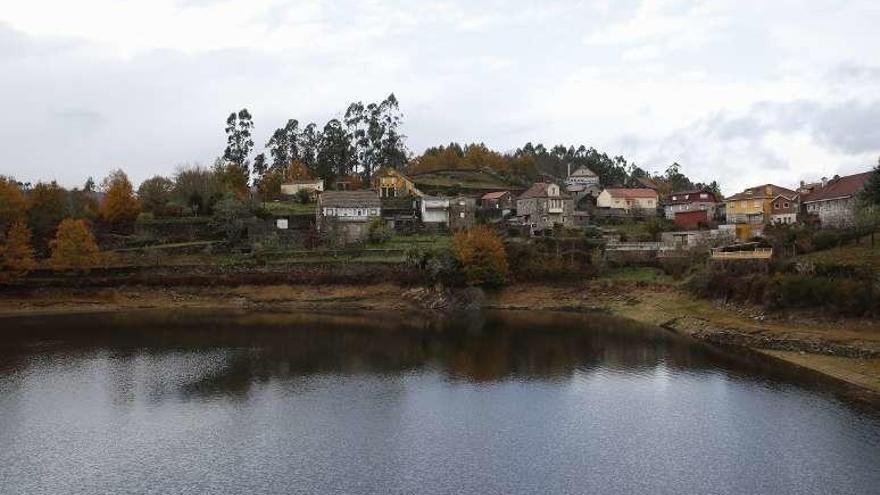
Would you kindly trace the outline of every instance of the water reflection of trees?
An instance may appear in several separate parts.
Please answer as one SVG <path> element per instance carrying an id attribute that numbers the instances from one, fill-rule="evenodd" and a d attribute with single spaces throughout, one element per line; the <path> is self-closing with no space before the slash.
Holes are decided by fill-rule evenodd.
<path id="1" fill-rule="evenodd" d="M 708 348 L 645 325 L 601 315 L 549 314 L 522 312 L 492 312 L 447 319 L 408 319 L 376 314 L 314 315 L 272 313 L 215 313 L 177 311 L 28 319 L 11 326 L 0 354 L 7 366 L 25 366 L 27 354 L 50 352 L 69 358 L 98 349 L 108 352 L 113 394 L 121 400 L 131 397 L 137 387 L 152 400 L 160 400 L 170 394 L 185 398 L 246 397 L 255 385 L 282 379 L 289 386 L 303 386 L 303 377 L 324 375 L 399 374 L 429 367 L 447 374 L 451 379 L 479 382 L 518 378 L 565 379 L 576 372 L 587 373 L 600 367 L 626 373 L 646 373 L 658 366 L 699 371 L 744 365 Z"/>

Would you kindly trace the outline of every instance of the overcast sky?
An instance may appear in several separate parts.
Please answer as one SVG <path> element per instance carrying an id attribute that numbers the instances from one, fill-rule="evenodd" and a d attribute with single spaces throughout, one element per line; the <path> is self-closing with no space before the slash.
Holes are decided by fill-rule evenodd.
<path id="1" fill-rule="evenodd" d="M 89 174 L 101 179 L 112 168 L 123 167 L 136 183 L 154 174 L 171 174 L 179 163 L 211 163 L 225 147 L 224 121 L 229 112 L 246 106 L 254 116 L 258 148 L 289 118 L 320 123 L 339 116 L 351 100 L 378 101 L 393 91 L 401 102 L 409 148 L 416 154 L 439 143 L 481 141 L 504 152 L 528 142 L 585 144 L 656 171 L 677 160 L 688 175 L 700 180 L 718 179 L 726 193 L 769 181 L 788 187 L 800 180 L 868 170 L 880 156 L 880 1 L 754 0 L 421 1 L 151 0 L 3 0 L 0 12 L 0 100 L 4 114 L 0 127 L 0 173 L 28 181 L 55 179 L 67 186 L 80 185 Z"/>

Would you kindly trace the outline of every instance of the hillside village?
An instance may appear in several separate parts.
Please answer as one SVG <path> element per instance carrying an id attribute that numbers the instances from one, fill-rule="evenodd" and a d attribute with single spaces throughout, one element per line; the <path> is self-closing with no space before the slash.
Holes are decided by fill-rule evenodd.
<path id="1" fill-rule="evenodd" d="M 622 269 L 647 268 L 679 281 L 697 296 L 758 304 L 770 308 L 833 306 L 835 311 L 858 316 L 880 311 L 880 298 L 874 288 L 874 235 L 880 226 L 880 169 L 792 184 L 760 184 L 724 197 L 717 182 L 694 183 L 675 162 L 658 174 L 585 146 L 527 144 L 513 151 L 499 154 L 482 144 L 436 146 L 413 158 L 404 145 L 396 99 L 392 95 L 378 104 L 352 103 L 341 120 L 332 119 L 322 128 L 292 119 L 272 134 L 263 152 L 253 157 L 252 116 L 245 110 L 230 114 L 225 127 L 228 145 L 213 167 L 181 166 L 173 176 L 153 176 L 135 188 L 123 170 L 112 171 L 98 186 L 91 178 L 80 188 L 66 189 L 53 182 L 21 183 L 10 177 L 0 178 L 0 242 L 2 249 L 2 282 L 7 286 L 82 283 L 122 284 L 127 280 L 208 284 L 261 280 L 302 282 L 393 281 L 408 284 L 491 287 L 526 281 L 557 283 L 590 280 Z M 867 256 L 820 257 L 817 253 L 849 247 L 863 246 Z"/>

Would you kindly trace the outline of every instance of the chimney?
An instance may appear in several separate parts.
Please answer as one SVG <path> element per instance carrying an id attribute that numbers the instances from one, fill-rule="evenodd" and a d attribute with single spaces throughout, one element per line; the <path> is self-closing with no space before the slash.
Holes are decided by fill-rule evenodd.
<path id="1" fill-rule="evenodd" d="M 568 162 L 567 163 L 567 174 L 566 178 L 569 178 L 571 174 L 571 165 L 570 161 Z"/>
<path id="2" fill-rule="evenodd" d="M 824 187 L 827 185 L 828 181 L 827 177 L 824 177 L 824 175 L 821 179 L 821 186 Z"/>

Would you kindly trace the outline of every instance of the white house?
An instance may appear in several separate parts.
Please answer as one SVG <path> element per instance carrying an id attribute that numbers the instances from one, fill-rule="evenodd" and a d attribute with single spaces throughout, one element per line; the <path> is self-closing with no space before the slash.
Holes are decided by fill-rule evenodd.
<path id="1" fill-rule="evenodd" d="M 600 193 L 597 199 L 597 206 L 600 208 L 607 208 L 620 209 L 629 212 L 640 210 L 646 212 L 652 212 L 656 210 L 658 202 L 658 195 L 656 190 L 644 188 L 607 188 Z"/>
<path id="2" fill-rule="evenodd" d="M 430 227 L 446 227 L 449 223 L 449 210 L 450 204 L 448 198 L 437 197 L 433 196 L 423 196 L 418 200 L 423 224 Z"/>
<path id="3" fill-rule="evenodd" d="M 837 176 L 829 181 L 823 180 L 822 186 L 803 196 L 801 200 L 807 213 L 818 217 L 822 226 L 841 227 L 852 225 L 855 221 L 858 195 L 874 172 L 866 172 L 854 175 L 839 177 Z"/>
<path id="4" fill-rule="evenodd" d="M 300 190 L 307 190 L 313 198 L 318 194 L 324 191 L 324 183 L 323 179 L 316 179 L 314 180 L 299 180 L 281 184 L 281 194 L 287 196 L 296 196 Z"/>

